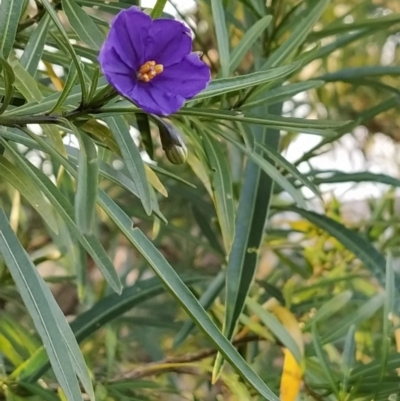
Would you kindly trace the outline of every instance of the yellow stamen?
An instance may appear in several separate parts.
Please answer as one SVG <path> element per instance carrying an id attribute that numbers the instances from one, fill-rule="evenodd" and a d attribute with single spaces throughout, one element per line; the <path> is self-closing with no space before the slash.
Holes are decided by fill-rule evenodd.
<path id="1" fill-rule="evenodd" d="M 137 78 L 142 81 L 144 82 L 148 82 L 154 78 L 156 76 L 162 73 L 164 69 L 163 65 L 162 64 L 158 64 L 157 65 L 155 61 L 148 61 L 142 65 L 139 70 L 137 74 Z"/>

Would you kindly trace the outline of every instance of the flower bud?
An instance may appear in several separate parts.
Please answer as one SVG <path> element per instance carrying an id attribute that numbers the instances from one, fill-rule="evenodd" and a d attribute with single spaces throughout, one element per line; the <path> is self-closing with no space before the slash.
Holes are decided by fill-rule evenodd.
<path id="1" fill-rule="evenodd" d="M 164 148 L 165 153 L 168 159 L 172 164 L 176 164 L 177 165 L 182 164 L 186 161 L 187 157 L 187 149 L 184 143 L 182 141 L 181 145 L 173 145 L 172 147 L 168 148 Z"/>
<path id="2" fill-rule="evenodd" d="M 155 119 L 159 129 L 162 146 L 169 161 L 174 164 L 183 164 L 186 160 L 188 151 L 179 133 L 176 128 L 172 125 L 161 119 L 153 115 L 154 120 Z"/>

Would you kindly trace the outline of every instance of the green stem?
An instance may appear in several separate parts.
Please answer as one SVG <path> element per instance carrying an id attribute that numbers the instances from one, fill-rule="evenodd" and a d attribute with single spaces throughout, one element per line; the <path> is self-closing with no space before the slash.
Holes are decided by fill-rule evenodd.
<path id="1" fill-rule="evenodd" d="M 167 2 L 167 0 L 157 0 L 157 2 L 154 7 L 151 13 L 151 17 L 154 19 L 161 17 L 162 14 L 165 6 Z"/>
<path id="2" fill-rule="evenodd" d="M 22 126 L 28 124 L 59 124 L 61 121 L 60 116 L 48 116 L 42 115 L 40 116 L 15 116 L 7 118 L 8 117 L 0 117 L 0 125 L 7 126 Z"/>

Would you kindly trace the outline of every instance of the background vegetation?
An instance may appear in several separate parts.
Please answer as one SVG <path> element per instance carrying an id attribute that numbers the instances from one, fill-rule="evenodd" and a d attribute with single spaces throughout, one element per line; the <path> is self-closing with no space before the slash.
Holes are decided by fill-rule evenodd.
<path id="1" fill-rule="evenodd" d="M 103 101 L 108 87 L 98 68 L 97 55 L 113 15 L 136 3 L 132 0 L 1 0 L 0 5 L 0 184 L 1 198 L 0 221 L 0 399 L 10 400 L 266 400 L 396 400 L 400 393 L 400 353 L 398 264 L 400 228 L 394 188 L 400 185 L 395 176 L 375 173 L 367 163 L 376 137 L 385 138 L 386 155 L 396 154 L 399 132 L 399 51 L 400 3 L 395 0 L 203 0 L 189 13 L 175 13 L 193 29 L 194 47 L 212 68 L 213 83 L 175 115 L 163 120 L 146 115 L 121 97 Z M 386 183 L 378 198 L 363 203 L 364 214 L 357 205 L 346 218 L 342 201 L 333 196 L 327 183 Z M 335 170 L 325 169 L 318 155 L 345 147 L 351 137 L 367 162 L 358 173 L 343 171 L 340 159 Z M 161 147 L 160 135 L 165 139 L 179 134 L 188 147 L 187 162 L 172 166 Z M 284 156 L 301 142 L 318 143 L 289 162 Z"/>

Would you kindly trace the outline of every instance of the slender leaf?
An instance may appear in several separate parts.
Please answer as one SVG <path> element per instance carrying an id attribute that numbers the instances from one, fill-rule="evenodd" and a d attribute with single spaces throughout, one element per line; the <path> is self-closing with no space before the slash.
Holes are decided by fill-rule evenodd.
<path id="1" fill-rule="evenodd" d="M 330 328 L 327 333 L 320 337 L 323 344 L 327 344 L 336 341 L 341 338 L 345 336 L 349 328 L 353 325 L 358 325 L 374 315 L 382 306 L 384 303 L 384 294 L 379 294 L 372 297 L 359 308 L 353 312 L 348 314 L 341 320 L 341 324 L 334 329 Z"/>
<path id="2" fill-rule="evenodd" d="M 10 53 L 13 46 L 17 31 L 19 21 L 24 3 L 24 1 L 20 0 L 2 0 L 0 3 L 0 57 L 7 59 Z"/>
<path id="3" fill-rule="evenodd" d="M 255 163 L 256 158 L 248 158 L 244 173 L 244 182 L 241 191 L 235 224 L 235 236 L 232 248 L 229 255 L 226 276 L 226 295 L 225 300 L 226 310 L 223 331 L 224 335 L 231 341 L 239 318 L 243 310 L 250 287 L 254 279 L 259 257 L 259 249 L 264 233 L 264 228 L 268 215 L 274 183 L 272 175 L 262 169 L 261 165 Z M 255 143 L 268 144 L 277 150 L 279 146 L 280 132 L 272 129 L 267 130 L 261 127 L 252 127 Z M 213 374 L 214 378 L 218 377 L 223 361 L 222 354 L 219 354 L 215 363 Z M 272 113 L 277 115 L 281 114 L 281 104 L 271 108 Z M 268 172 L 275 168 L 269 161 Z M 251 155 L 257 155 L 257 150 Z"/>
<path id="4" fill-rule="evenodd" d="M 97 199 L 98 175 L 97 150 L 91 139 L 85 134 L 76 129 L 75 131 L 78 137 L 80 145 L 80 149 L 78 163 L 78 179 L 75 200 L 75 217 L 77 226 L 82 233 L 83 234 L 92 234 L 95 221 L 95 214 Z"/>
<path id="5" fill-rule="evenodd" d="M 76 4 L 75 0 L 62 0 L 63 9 L 73 30 L 76 32 L 80 39 L 84 42 L 91 48 L 96 50 L 100 49 L 104 40 L 104 36 L 103 33 L 86 13 L 82 9 L 81 7 Z"/>
<path id="6" fill-rule="evenodd" d="M 77 71 L 73 63 L 71 63 L 70 66 L 68 75 L 62 91 L 56 102 L 49 112 L 49 114 L 51 114 L 58 110 L 63 104 L 69 95 L 75 83 L 77 76 Z"/>
<path id="7" fill-rule="evenodd" d="M 354 367 L 356 353 L 355 332 L 355 326 L 351 325 L 347 333 L 344 345 L 342 360 L 341 369 L 342 375 L 343 375 L 341 383 L 341 389 L 346 392 L 348 383 L 353 365 Z"/>
<path id="8" fill-rule="evenodd" d="M 332 373 L 330 361 L 328 360 L 324 351 L 321 344 L 318 333 L 316 324 L 314 323 L 312 326 L 312 337 L 314 348 L 323 372 L 325 377 L 329 383 L 331 387 L 331 392 L 332 390 L 335 394 L 338 399 L 339 390 L 338 390 L 337 381 Z"/>
<path id="9" fill-rule="evenodd" d="M 263 17 L 252 26 L 250 28 L 244 35 L 238 44 L 233 49 L 231 54 L 230 67 L 230 72 L 235 71 L 240 64 L 246 54 L 251 48 L 252 46 L 270 24 L 272 20 L 272 15 L 267 15 Z"/>
<path id="10" fill-rule="evenodd" d="M 321 0 L 312 3 L 315 4 L 313 8 L 304 12 L 304 18 L 295 26 L 291 35 L 279 48 L 273 52 L 264 65 L 263 69 L 274 67 L 280 65 L 292 55 L 295 50 L 299 48 L 305 40 L 307 36 L 321 16 L 327 6 L 330 2 L 330 0 Z"/>
<path id="11" fill-rule="evenodd" d="M 150 192 L 142 159 L 139 151 L 130 134 L 128 127 L 123 118 L 119 116 L 109 117 L 104 119 L 113 133 L 116 140 L 127 168 L 131 176 L 131 178 L 135 184 L 142 204 L 147 214 L 150 215 L 152 210 L 151 203 Z"/>
<path id="12" fill-rule="evenodd" d="M 252 73 L 245 75 L 229 78 L 213 79 L 206 89 L 198 94 L 193 100 L 194 101 L 212 97 L 244 89 L 263 84 L 267 82 L 278 80 L 289 75 L 298 69 L 302 65 L 299 63 L 295 63 L 288 65 L 274 68 L 263 71 Z"/>
<path id="13" fill-rule="evenodd" d="M 47 13 L 39 22 L 35 30 L 29 39 L 26 45 L 23 53 L 20 59 L 21 64 L 31 76 L 35 76 L 37 69 L 43 53 L 50 22 L 50 18 Z"/>
<path id="14" fill-rule="evenodd" d="M 144 280 L 138 282 L 132 286 L 124 288 L 121 294 L 112 294 L 105 297 L 98 302 L 91 308 L 78 316 L 71 324 L 71 328 L 78 342 L 81 342 L 105 325 L 114 320 L 120 317 L 126 312 L 145 301 L 161 294 L 165 293 L 165 288 L 157 277 Z M 49 368 L 48 361 L 45 350 L 41 347 L 31 357 L 10 374 L 11 378 L 17 379 L 26 382 L 33 382 L 39 379 Z M 183 277 L 184 283 L 191 284 L 205 280 L 201 277 L 192 275 L 189 277 Z"/>
<path id="15" fill-rule="evenodd" d="M 157 0 L 157 1 L 151 13 L 151 16 L 153 19 L 161 17 L 162 14 L 165 6 L 167 2 L 167 0 Z"/>
<path id="16" fill-rule="evenodd" d="M 82 401 L 79 385 L 66 345 L 50 304 L 49 297 L 51 294 L 43 292 L 43 282 L 39 275 L 36 273 L 36 269 L 28 257 L 11 228 L 4 211 L 0 209 L 0 251 L 20 292 L 22 298 L 30 314 L 46 348 L 56 376 L 66 394 L 69 401 Z"/>
<path id="17" fill-rule="evenodd" d="M 400 75 L 400 66 L 371 66 L 351 68 L 344 69 L 331 73 L 320 76 L 317 78 L 326 82 L 345 81 L 357 79 L 361 77 L 365 78 L 370 77 L 382 76 L 387 75 Z"/>
<path id="18" fill-rule="evenodd" d="M 59 32 L 61 34 L 62 40 L 72 59 L 74 63 L 77 70 L 78 75 L 80 84 L 82 101 L 85 102 L 87 97 L 87 89 L 83 69 L 80 61 L 72 45 L 66 32 L 65 31 L 63 26 L 54 9 L 48 0 L 42 0 L 42 3 Z"/>
<path id="19" fill-rule="evenodd" d="M 207 287 L 203 294 L 201 296 L 199 300 L 200 303 L 205 310 L 208 310 L 209 308 L 221 292 L 223 289 L 225 282 L 225 273 L 222 269 L 218 274 Z M 187 320 L 182 327 L 178 333 L 175 337 L 173 347 L 177 348 L 183 343 L 190 333 L 195 327 L 195 323 L 191 320 Z"/>
<path id="20" fill-rule="evenodd" d="M 218 47 L 219 56 L 219 60 L 221 67 L 221 73 L 223 78 L 229 77 L 230 57 L 230 42 L 226 23 L 225 18 L 225 13 L 222 0 L 211 0 L 211 4 L 212 12 L 215 23 L 215 28 Z"/>
<path id="21" fill-rule="evenodd" d="M 212 137 L 205 135 L 202 137 L 210 169 L 210 177 L 214 198 L 214 202 L 226 252 L 229 253 L 232 245 L 235 231 L 234 223 L 235 219 L 235 207 L 233 195 L 232 181 L 226 157 L 222 151 L 222 144 Z"/>
<path id="22" fill-rule="evenodd" d="M 119 278 L 110 259 L 98 239 L 92 235 L 82 235 L 75 223 L 74 218 L 74 210 L 71 204 L 45 174 L 23 158 L 10 145 L 3 141 L 3 145 L 12 153 L 14 160 L 18 161 L 18 164 L 45 195 L 76 237 L 82 245 L 91 256 L 107 281 L 113 290 L 120 294 L 122 287 Z M 47 150 L 52 147 L 48 145 L 39 137 L 36 137 L 40 144 Z M 55 150 L 51 154 L 63 158 Z"/>
<path id="23" fill-rule="evenodd" d="M 292 84 L 288 84 L 284 86 L 280 86 L 276 88 L 268 90 L 261 96 L 257 100 L 251 101 L 247 101 L 241 106 L 241 110 L 251 109 L 252 108 L 259 105 L 269 105 L 278 103 L 290 99 L 295 95 L 304 91 L 318 87 L 324 84 L 324 81 L 320 80 L 310 80 L 312 81 L 300 82 Z"/>
<path id="24" fill-rule="evenodd" d="M 269 159 L 264 158 L 257 152 L 253 152 L 249 151 L 246 147 L 240 144 L 231 138 L 231 136 L 227 134 L 220 130 L 219 134 L 223 137 L 230 142 L 242 152 L 248 156 L 251 161 L 264 171 L 264 172 L 293 198 L 297 204 L 304 208 L 307 207 L 303 196 L 301 192 L 297 189 L 283 176 L 275 166 L 273 161 Z M 257 145 L 256 143 L 256 148 L 261 148 Z"/>
<path id="25" fill-rule="evenodd" d="M 333 131 L 331 130 L 348 124 L 348 121 L 315 120 L 287 117 L 274 116 L 269 114 L 264 114 L 262 118 L 258 117 L 253 117 L 250 113 L 246 114 L 239 112 L 222 111 L 210 109 L 199 109 L 192 107 L 193 108 L 181 109 L 177 114 L 181 115 L 201 117 L 212 119 L 232 121 L 238 121 L 244 123 L 263 125 L 275 129 L 279 129 L 297 132 L 307 133 L 319 135 L 331 135 Z M 119 111 L 115 107 L 114 112 Z"/>
<path id="26" fill-rule="evenodd" d="M 313 182 L 317 185 L 324 183 L 331 183 L 354 182 L 358 183 L 361 182 L 373 182 L 385 184 L 390 185 L 396 187 L 400 187 L 400 180 L 388 175 L 384 174 L 379 174 L 366 171 L 362 172 L 354 172 L 348 173 L 339 171 L 331 170 L 324 170 L 322 171 L 314 171 L 311 173 L 316 175 L 313 178 Z"/>
<path id="27" fill-rule="evenodd" d="M 33 101 L 40 102 L 43 97 L 39 89 L 37 82 L 20 63 L 15 57 L 10 57 L 10 64 L 13 69 L 15 76 L 15 86 L 20 93 L 29 101 Z"/>
<path id="28" fill-rule="evenodd" d="M 133 245 L 137 249 L 150 265 L 154 271 L 171 293 L 209 339 L 232 365 L 233 368 L 258 392 L 268 400 L 273 401 L 280 401 L 277 397 L 249 366 L 223 334 L 218 329 L 198 301 L 158 250 L 138 228 L 132 228 L 131 220 L 103 191 L 99 191 L 99 197 L 100 205 Z"/>
<path id="29" fill-rule="evenodd" d="M 287 330 L 283 324 L 271 313 L 265 309 L 253 299 L 249 298 L 246 303 L 249 309 L 254 315 L 258 316 L 260 320 L 274 335 L 284 346 L 288 348 L 295 358 L 300 365 L 303 358 L 302 353 L 298 345 L 295 340 Z"/>
<path id="30" fill-rule="evenodd" d="M 1 57 L 0 58 L 0 66 L 3 68 L 0 68 L 0 73 L 2 70 L 4 78 L 5 94 L 2 100 L 2 104 L 0 107 L 0 116 L 7 108 L 12 98 L 14 90 L 13 85 L 15 81 L 15 75 L 10 65 L 6 60 Z"/>
<path id="31" fill-rule="evenodd" d="M 42 193 L 18 165 L 14 165 L 3 156 L 0 156 L 0 175 L 2 179 L 10 183 L 14 188 L 20 192 L 20 193 L 42 217 L 45 222 L 54 233 L 58 233 L 58 226 L 53 214 L 53 209 L 52 207 Z"/>
<path id="32" fill-rule="evenodd" d="M 280 153 L 273 148 L 267 145 L 263 145 L 257 144 L 260 150 L 264 151 L 269 157 L 269 158 L 275 162 L 278 167 L 284 168 L 288 172 L 296 179 L 300 181 L 303 185 L 309 189 L 319 198 L 321 198 L 321 196 L 318 189 L 305 175 L 301 174 L 299 170 L 291 163 L 286 160 Z"/>
<path id="33" fill-rule="evenodd" d="M 383 283 L 385 259 L 373 246 L 373 245 L 354 231 L 350 230 L 340 223 L 326 216 L 322 215 L 295 207 L 289 207 L 290 210 L 299 214 L 334 237 L 339 241 L 358 258 L 362 261 L 367 268 Z"/>

